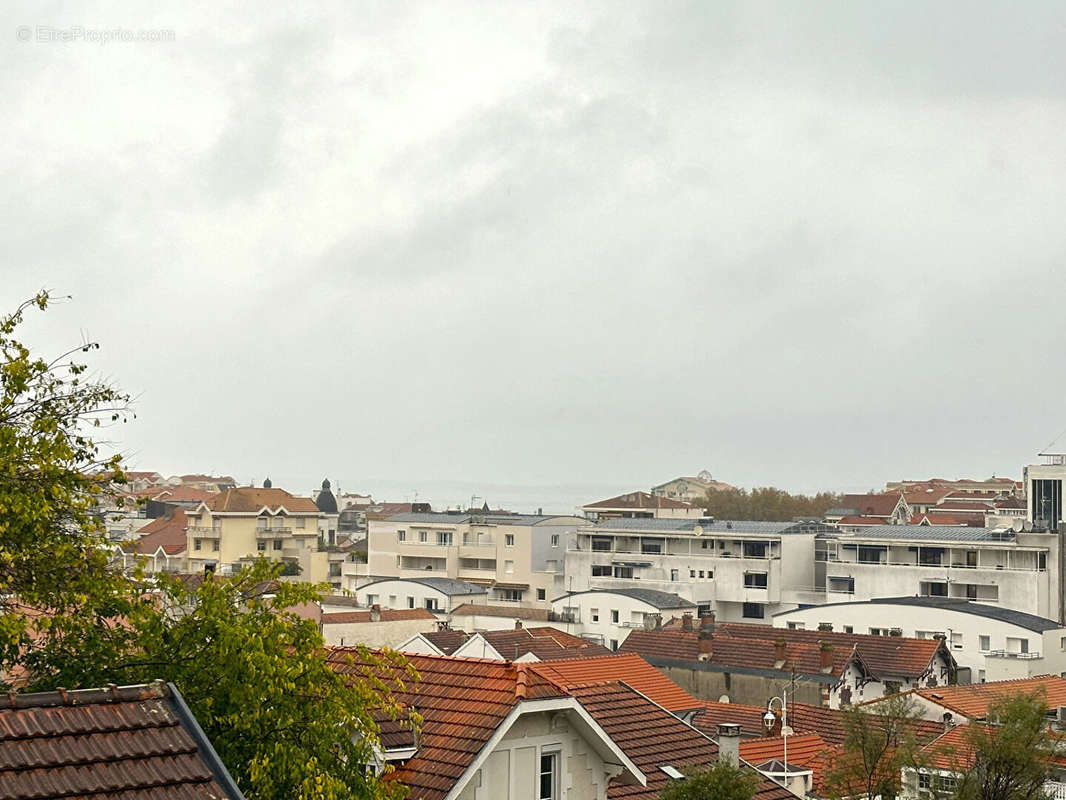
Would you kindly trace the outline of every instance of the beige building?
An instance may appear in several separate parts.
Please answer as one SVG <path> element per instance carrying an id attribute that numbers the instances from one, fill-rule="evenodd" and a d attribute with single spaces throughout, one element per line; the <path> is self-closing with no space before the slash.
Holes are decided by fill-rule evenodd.
<path id="1" fill-rule="evenodd" d="M 326 581 L 329 576 L 329 555 L 326 544 L 320 540 L 320 518 L 324 515 L 312 499 L 293 495 L 283 489 L 242 487 L 219 492 L 188 513 L 186 558 L 192 571 L 213 570 L 225 575 L 239 569 L 242 564 L 259 556 L 286 562 L 284 574 L 312 582 Z"/>
<path id="2" fill-rule="evenodd" d="M 705 513 L 704 509 L 686 502 L 665 497 L 653 495 L 643 491 L 636 491 L 583 506 L 582 511 L 587 519 L 599 521 L 613 519 L 658 519 L 662 518 L 677 519 L 700 519 Z"/>
<path id="3" fill-rule="evenodd" d="M 487 603 L 550 608 L 550 600 L 564 589 L 563 570 L 568 538 L 584 519 L 566 516 L 448 513 L 406 513 L 368 522 L 368 564 L 344 563 L 344 588 L 354 592 L 366 584 L 386 578 L 450 578 L 484 586 L 488 591 Z"/>
<path id="4" fill-rule="evenodd" d="M 708 471 L 704 470 L 694 476 L 684 476 L 676 478 L 666 483 L 652 487 L 651 491 L 652 495 L 690 503 L 702 500 L 706 495 L 708 491 L 719 491 L 735 489 L 732 485 L 714 479 Z"/>

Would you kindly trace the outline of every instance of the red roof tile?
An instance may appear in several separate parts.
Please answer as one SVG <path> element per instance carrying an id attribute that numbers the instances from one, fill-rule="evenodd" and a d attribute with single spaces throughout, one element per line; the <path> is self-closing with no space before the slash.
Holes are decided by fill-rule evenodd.
<path id="1" fill-rule="evenodd" d="M 9 800 L 62 798 L 110 797 L 134 800 L 157 798 L 200 800 L 240 797 L 233 782 L 171 685 L 157 684 L 106 689 L 0 696 L 0 797 Z"/>
<path id="2" fill-rule="evenodd" d="M 254 513 L 266 508 L 275 513 L 282 508 L 291 513 L 318 513 L 319 509 L 311 499 L 306 497 L 297 497 L 280 488 L 258 488 L 242 487 L 227 490 L 211 495 L 204 503 L 210 511 L 223 513 L 230 512 Z"/>
<path id="3" fill-rule="evenodd" d="M 594 509 L 657 509 L 661 508 L 674 509 L 691 509 L 697 507 L 689 503 L 653 495 L 643 491 L 636 491 L 605 500 L 587 504 L 583 508 Z"/>
<path id="4" fill-rule="evenodd" d="M 516 660 L 527 654 L 532 654 L 542 661 L 549 660 L 583 658 L 593 656 L 608 655 L 612 652 L 601 645 L 580 638 L 551 627 L 538 627 L 509 630 L 483 631 L 479 634 L 493 649 L 507 660 Z"/>
<path id="5" fill-rule="evenodd" d="M 455 650 L 469 639 L 470 634 L 462 630 L 444 629 L 421 634 L 426 639 L 445 655 L 451 655 Z"/>
<path id="6" fill-rule="evenodd" d="M 1020 694 L 1037 693 L 1050 709 L 1066 705 L 1066 679 L 1056 676 L 1046 675 L 1028 678 L 966 685 L 947 686 L 935 688 L 914 690 L 916 694 L 968 718 L 980 720 L 987 716 L 988 707 L 1003 698 Z"/>
<path id="7" fill-rule="evenodd" d="M 158 518 L 147 524 L 137 531 L 142 537 L 128 547 L 128 551 L 148 555 L 154 555 L 161 546 L 167 555 L 175 555 L 185 551 L 187 547 L 186 529 L 187 519 L 184 510 L 176 508 L 171 515 Z"/>
<path id="8" fill-rule="evenodd" d="M 900 500 L 900 494 L 898 491 L 870 494 L 845 494 L 838 505 L 842 508 L 852 508 L 857 510 L 861 516 L 873 516 L 886 517 L 892 514 Z"/>
<path id="9" fill-rule="evenodd" d="M 530 667 L 548 679 L 564 687 L 611 681 L 623 681 L 629 686 L 670 711 L 674 712 L 699 708 L 703 702 L 693 697 L 637 654 L 620 654 L 581 659 L 533 663 Z"/>

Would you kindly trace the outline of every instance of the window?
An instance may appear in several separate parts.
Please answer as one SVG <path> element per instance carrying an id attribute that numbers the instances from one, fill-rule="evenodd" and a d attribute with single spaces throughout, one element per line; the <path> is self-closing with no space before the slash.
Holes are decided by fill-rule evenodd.
<path id="1" fill-rule="evenodd" d="M 282 550 L 283 546 L 283 540 L 279 539 L 275 539 L 273 542 L 273 550 L 278 551 Z"/>
<path id="2" fill-rule="evenodd" d="M 555 548 L 559 546 L 560 538 L 558 534 L 552 534 L 550 538 L 550 543 L 551 547 Z"/>
<path id="3" fill-rule="evenodd" d="M 742 616 L 745 618 L 760 619 L 764 619 L 764 608 L 763 604 L 757 603 L 751 603 L 745 602 L 743 605 Z"/>
<path id="4" fill-rule="evenodd" d="M 705 574 L 703 570 L 700 570 L 698 574 L 700 579 L 705 577 Z"/>
<path id="5" fill-rule="evenodd" d="M 689 570 L 690 576 L 690 578 L 695 578 L 696 576 L 696 570 L 692 569 Z"/>
<path id="6" fill-rule="evenodd" d="M 765 558 L 767 546 L 765 542 L 743 542 L 743 556 L 749 558 Z"/>
<path id="7" fill-rule="evenodd" d="M 591 568 L 591 575 L 594 577 L 610 577 L 612 574 L 612 567 L 607 565 L 593 565 Z"/>
<path id="8" fill-rule="evenodd" d="M 597 608 L 590 609 L 591 619 L 594 623 L 599 621 L 599 609 Z"/>
<path id="9" fill-rule="evenodd" d="M 366 594 L 366 605 L 371 606 L 378 603 L 378 596 L 374 594 Z"/>
<path id="10" fill-rule="evenodd" d="M 542 588 L 538 588 L 536 591 L 537 600 L 546 600 L 546 590 Z"/>
<path id="11" fill-rule="evenodd" d="M 830 576 L 827 581 L 827 590 L 833 592 L 842 592 L 852 594 L 854 593 L 854 578 L 848 577 Z"/>
<path id="12" fill-rule="evenodd" d="M 437 598 L 425 598 L 424 601 L 425 609 L 432 611 L 440 611 Z"/>
<path id="13" fill-rule="evenodd" d="M 437 544 L 440 546 L 450 546 L 452 543 L 452 532 L 437 531 Z"/>
<path id="14" fill-rule="evenodd" d="M 670 574 L 670 580 L 675 583 L 679 577 L 679 569 L 671 569 Z"/>
<path id="15" fill-rule="evenodd" d="M 505 547 L 513 547 L 515 544 L 515 538 L 514 534 L 505 534 Z"/>
<path id="16" fill-rule="evenodd" d="M 1060 649 L 1065 652 L 1066 652 L 1066 637 L 1061 637 L 1060 640 Z"/>
<path id="17" fill-rule="evenodd" d="M 712 570 L 708 570 L 706 575 L 707 579 L 713 579 L 714 575 L 714 573 Z"/>
<path id="18" fill-rule="evenodd" d="M 614 578 L 625 578 L 630 579 L 634 578 L 633 568 L 628 566 L 616 566 L 614 569 Z"/>
<path id="19" fill-rule="evenodd" d="M 538 800 L 557 800 L 559 779 L 558 771 L 559 752 L 541 752 L 538 780 Z"/>
<path id="20" fill-rule="evenodd" d="M 499 593 L 499 599 L 512 602 L 521 602 L 523 593 L 522 590 L 510 589 L 496 589 Z"/>
<path id="21" fill-rule="evenodd" d="M 611 610 L 611 623 L 615 624 L 619 623 L 619 610 Z"/>
<path id="22" fill-rule="evenodd" d="M 258 541 L 257 544 L 257 550 L 261 552 L 267 551 L 266 550 L 266 542 L 264 541 Z"/>
<path id="23" fill-rule="evenodd" d="M 415 598 L 412 596 L 407 596 L 407 605 L 409 609 L 415 608 Z"/>
<path id="24" fill-rule="evenodd" d="M 1047 552 L 1040 552 L 1038 555 L 1038 571 L 1047 571 Z"/>
<path id="25" fill-rule="evenodd" d="M 427 531 L 419 531 L 418 534 L 420 543 L 427 543 Z"/>
<path id="26" fill-rule="evenodd" d="M 936 787 L 938 792 L 942 792 L 948 794 L 954 794 L 957 789 L 957 779 L 952 776 L 940 775 L 942 776 L 937 776 Z"/>
<path id="27" fill-rule="evenodd" d="M 930 790 L 931 786 L 931 776 L 927 773 L 921 771 L 918 775 L 918 783 L 919 789 L 926 790 Z"/>
<path id="28" fill-rule="evenodd" d="M 966 592 L 966 599 L 977 600 L 977 585 L 973 584 L 965 584 Z"/>
<path id="29" fill-rule="evenodd" d="M 612 548 L 612 537 L 593 537 L 591 540 L 591 549 L 595 552 L 609 552 Z"/>
<path id="30" fill-rule="evenodd" d="M 986 683 L 986 672 L 983 668 L 978 671 L 978 679 L 979 683 Z M 1066 677 L 1066 675 L 1062 675 L 1061 677 Z"/>
<path id="31" fill-rule="evenodd" d="M 219 551 L 219 540 L 216 538 L 212 540 L 212 551 L 217 552 Z"/>
<path id="32" fill-rule="evenodd" d="M 805 622 L 789 621 L 787 624 L 788 629 L 793 630 L 803 630 L 805 627 Z"/>
<path id="33" fill-rule="evenodd" d="M 852 625 L 844 625 L 843 628 L 843 632 L 849 634 L 854 632 L 854 629 Z"/>
<path id="34" fill-rule="evenodd" d="M 194 550 L 199 551 L 202 549 L 202 540 L 198 538 L 194 540 Z"/>
<path id="35" fill-rule="evenodd" d="M 703 540 L 701 543 L 703 549 L 708 549 L 713 543 L 713 541 Z"/>
<path id="36" fill-rule="evenodd" d="M 329 567 L 329 577 L 337 577 L 341 576 L 341 562 L 330 562 Z"/>
<path id="37" fill-rule="evenodd" d="M 658 539 L 654 539 L 642 538 L 641 543 L 641 554 L 662 554 L 662 540 Z"/>
<path id="38" fill-rule="evenodd" d="M 943 548 L 937 548 L 921 547 L 919 550 L 919 564 L 925 566 L 940 566 L 942 563 Z"/>
<path id="39" fill-rule="evenodd" d="M 402 529 L 397 530 L 397 542 L 404 542 L 406 539 L 406 531 Z"/>
<path id="40" fill-rule="evenodd" d="M 613 651 L 617 651 L 619 646 L 618 640 L 611 639 L 609 642 L 610 649 Z"/>
<path id="41" fill-rule="evenodd" d="M 857 548 L 857 559 L 859 563 L 883 563 L 882 555 L 886 552 L 883 547 L 865 547 L 861 546 Z"/>
<path id="42" fill-rule="evenodd" d="M 504 560 L 504 569 L 505 573 L 514 573 L 514 560 Z"/>
<path id="43" fill-rule="evenodd" d="M 745 588 L 767 589 L 767 573 L 746 572 L 744 575 L 744 584 Z"/>
<path id="44" fill-rule="evenodd" d="M 898 694 L 901 690 L 902 685 L 901 681 L 886 680 L 884 683 L 885 687 L 885 694 L 887 695 Z"/>

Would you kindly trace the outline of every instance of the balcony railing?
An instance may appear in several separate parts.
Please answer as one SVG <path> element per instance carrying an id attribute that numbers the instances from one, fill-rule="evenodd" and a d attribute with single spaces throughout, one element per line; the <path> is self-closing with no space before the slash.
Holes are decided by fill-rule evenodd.
<path id="1" fill-rule="evenodd" d="M 1004 650 L 1000 649 L 987 652 L 986 656 L 1017 659 L 1024 660 L 1030 660 L 1039 659 L 1042 657 L 1040 652 L 1021 652 Z"/>
<path id="2" fill-rule="evenodd" d="M 256 536 L 262 538 L 272 538 L 276 536 L 288 535 L 293 533 L 293 529 L 288 527 L 276 528 L 256 528 Z M 314 532 L 317 536 L 317 531 Z"/>
<path id="3" fill-rule="evenodd" d="M 960 564 L 924 564 L 912 562 L 901 562 L 857 560 L 853 561 L 836 558 L 821 558 L 816 556 L 816 562 L 839 565 L 872 566 L 899 568 L 901 567 L 944 570 L 951 569 L 982 570 L 990 572 L 998 571 L 1017 572 L 1029 572 L 1040 573 L 1047 572 L 1046 568 L 1041 568 L 1037 566 L 1026 567 L 995 565 L 982 565 L 972 566 Z"/>
<path id="4" fill-rule="evenodd" d="M 198 538 L 220 538 L 220 528 L 191 526 L 187 528 L 187 532 L 191 535 Z"/>

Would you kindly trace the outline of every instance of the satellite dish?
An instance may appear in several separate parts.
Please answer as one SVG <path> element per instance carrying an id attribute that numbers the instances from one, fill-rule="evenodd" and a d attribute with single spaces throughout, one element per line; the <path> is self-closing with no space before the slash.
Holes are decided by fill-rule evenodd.
<path id="1" fill-rule="evenodd" d="M 702 526 L 698 525 L 695 525 L 693 529 L 693 534 L 697 536 L 698 536 L 703 534 L 703 530 Z"/>
<path id="2" fill-rule="evenodd" d="M 1026 532 L 1032 532 L 1033 528 L 1033 524 L 1030 520 L 1025 520 L 1023 524 L 1023 530 Z"/>
<path id="3" fill-rule="evenodd" d="M 1012 528 L 1014 532 L 1022 532 L 1024 528 L 1024 520 L 1019 518 L 1012 521 Z"/>
<path id="4" fill-rule="evenodd" d="M 725 694 L 722 694 L 717 702 L 721 703 L 725 703 L 727 704 L 731 702 L 729 695 Z"/>

